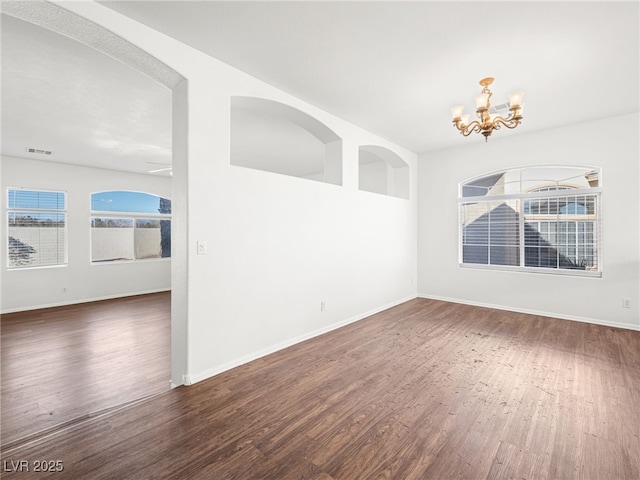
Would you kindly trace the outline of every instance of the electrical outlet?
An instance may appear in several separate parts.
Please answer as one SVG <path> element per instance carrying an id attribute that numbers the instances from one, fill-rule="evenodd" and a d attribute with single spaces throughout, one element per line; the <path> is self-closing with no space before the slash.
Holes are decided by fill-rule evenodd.
<path id="1" fill-rule="evenodd" d="M 631 308 L 631 302 L 630 298 L 626 297 L 623 297 L 622 300 L 622 307 L 625 308 Z"/>
<path id="2" fill-rule="evenodd" d="M 324 312 L 326 308 L 325 307 L 325 303 L 326 302 L 322 301 L 320 303 L 320 311 L 323 312 Z"/>

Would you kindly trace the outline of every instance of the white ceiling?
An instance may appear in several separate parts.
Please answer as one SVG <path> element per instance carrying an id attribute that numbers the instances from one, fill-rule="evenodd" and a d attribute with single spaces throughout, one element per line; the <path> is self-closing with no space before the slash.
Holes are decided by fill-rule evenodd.
<path id="1" fill-rule="evenodd" d="M 478 80 L 486 76 L 495 76 L 493 104 L 506 102 L 510 90 L 525 91 L 524 124 L 514 131 L 500 130 L 489 141 L 500 141 L 501 137 L 639 111 L 639 2 L 428 2 L 328 2 L 100 1 L 104 5 L 179 40 L 321 108 L 414 151 L 424 152 L 475 142 L 481 147 L 482 136 L 463 138 L 450 124 L 450 106 L 464 103 L 468 112 L 473 109 L 473 96 L 479 92 Z M 26 147 L 54 150 L 51 160 L 135 171 L 149 171 L 149 162 L 170 163 L 170 91 L 117 62 L 71 40 L 3 15 L 2 29 L 2 154 L 27 157 Z"/>
<path id="2" fill-rule="evenodd" d="M 68 38 L 15 18 L 2 14 L 2 154 L 127 171 L 144 172 L 171 163 L 171 91 L 134 70 L 93 49 Z M 26 148 L 49 150 L 53 154 L 45 156 L 27 153 Z"/>

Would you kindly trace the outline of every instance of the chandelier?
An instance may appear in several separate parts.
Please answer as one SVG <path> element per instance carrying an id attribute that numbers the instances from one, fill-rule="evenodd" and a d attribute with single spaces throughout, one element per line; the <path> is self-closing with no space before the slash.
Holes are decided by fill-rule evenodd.
<path id="1" fill-rule="evenodd" d="M 494 130 L 498 130 L 503 126 L 512 129 L 516 127 L 521 123 L 522 118 L 522 102 L 523 92 L 514 92 L 509 95 L 509 112 L 506 118 L 490 111 L 491 106 L 490 101 L 492 94 L 488 87 L 492 84 L 494 78 L 488 77 L 480 80 L 479 84 L 483 87 L 481 93 L 475 97 L 476 107 L 476 116 L 479 118 L 469 123 L 469 114 L 463 114 L 464 106 L 459 105 L 452 107 L 453 124 L 460 132 L 465 137 L 474 132 L 483 134 L 486 142 Z"/>

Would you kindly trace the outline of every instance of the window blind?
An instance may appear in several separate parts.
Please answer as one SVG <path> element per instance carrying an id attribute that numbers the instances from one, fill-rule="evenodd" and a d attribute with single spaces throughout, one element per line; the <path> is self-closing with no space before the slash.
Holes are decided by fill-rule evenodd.
<path id="1" fill-rule="evenodd" d="M 7 225 L 8 259 L 7 264 L 9 268 L 16 268 L 59 265 L 67 264 L 66 199 L 66 193 L 58 191 L 49 191 L 9 188 L 7 206 Z"/>

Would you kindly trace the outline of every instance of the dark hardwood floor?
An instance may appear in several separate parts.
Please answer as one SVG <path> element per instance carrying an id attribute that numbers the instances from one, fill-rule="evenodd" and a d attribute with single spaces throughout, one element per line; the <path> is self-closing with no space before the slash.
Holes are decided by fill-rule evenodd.
<path id="1" fill-rule="evenodd" d="M 0 322 L 1 374 L 1 443 L 3 449 L 47 433 L 125 403 L 169 390 L 170 372 L 170 292 L 137 296 L 2 315 Z"/>
<path id="2" fill-rule="evenodd" d="M 24 460 L 32 471 L 6 474 L 6 478 L 137 479 L 164 478 L 221 480 L 310 479 L 320 480 L 531 479 L 640 479 L 640 332 L 422 299 L 415 299 L 340 329 L 302 343 L 188 387 L 181 387 L 3 453 L 3 466 L 10 470 Z M 62 461 L 63 473 L 34 473 L 34 461 Z"/>

